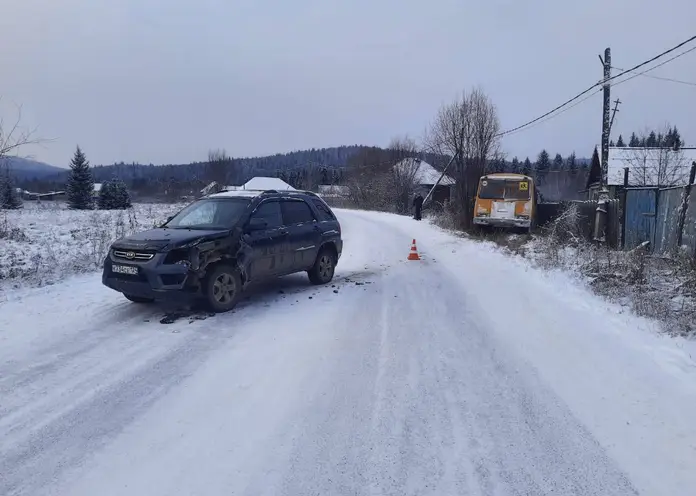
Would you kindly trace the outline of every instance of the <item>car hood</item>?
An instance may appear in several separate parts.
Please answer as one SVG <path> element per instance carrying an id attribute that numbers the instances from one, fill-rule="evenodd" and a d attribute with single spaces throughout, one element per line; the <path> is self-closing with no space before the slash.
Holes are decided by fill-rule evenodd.
<path id="1" fill-rule="evenodd" d="M 208 230 L 186 229 L 156 228 L 149 230 L 136 233 L 120 239 L 113 243 L 113 248 L 117 248 L 133 250 L 160 251 L 167 251 L 188 245 L 197 241 L 205 241 L 220 238 L 229 234 L 229 230 Z"/>

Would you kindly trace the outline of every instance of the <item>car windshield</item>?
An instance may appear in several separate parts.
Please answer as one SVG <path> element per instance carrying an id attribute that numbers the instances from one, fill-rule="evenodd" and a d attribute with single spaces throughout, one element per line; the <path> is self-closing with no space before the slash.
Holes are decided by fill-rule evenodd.
<path id="1" fill-rule="evenodd" d="M 226 199 L 210 199 L 200 200 L 189 205 L 183 209 L 167 222 L 163 227 L 177 229 L 230 229 L 237 223 L 242 215 L 250 204 L 250 200 L 245 198 L 230 198 Z"/>
<path id="2" fill-rule="evenodd" d="M 493 179 L 487 178 L 480 181 L 479 198 L 484 199 L 497 199 L 520 200 L 527 200 L 530 198 L 529 193 L 529 181 L 525 180 Z"/>

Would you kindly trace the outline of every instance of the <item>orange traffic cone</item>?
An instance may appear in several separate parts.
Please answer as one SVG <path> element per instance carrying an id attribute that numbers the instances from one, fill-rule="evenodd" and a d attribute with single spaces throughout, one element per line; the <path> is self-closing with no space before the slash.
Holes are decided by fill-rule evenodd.
<path id="1" fill-rule="evenodd" d="M 416 261 L 421 260 L 416 246 L 416 241 L 414 238 L 412 244 L 408 257 L 408 261 Z"/>

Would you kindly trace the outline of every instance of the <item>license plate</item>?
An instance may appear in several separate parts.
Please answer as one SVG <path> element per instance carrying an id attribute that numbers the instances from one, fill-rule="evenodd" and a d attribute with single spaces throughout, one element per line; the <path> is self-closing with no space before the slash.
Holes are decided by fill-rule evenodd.
<path id="1" fill-rule="evenodd" d="M 112 272 L 116 273 L 132 275 L 137 275 L 138 273 L 138 267 L 134 266 L 114 265 L 112 265 Z"/>

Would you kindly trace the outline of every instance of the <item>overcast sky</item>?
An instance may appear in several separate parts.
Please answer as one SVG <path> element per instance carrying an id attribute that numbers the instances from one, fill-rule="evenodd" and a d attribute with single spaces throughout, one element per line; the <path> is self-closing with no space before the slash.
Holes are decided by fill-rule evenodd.
<path id="1" fill-rule="evenodd" d="M 233 156 L 263 155 L 300 149 L 358 143 L 386 145 L 392 136 L 406 134 L 419 138 L 441 104 L 453 100 L 461 90 L 480 84 L 496 103 L 503 128 L 514 127 L 559 104 L 601 78 L 602 68 L 597 55 L 610 45 L 615 67 L 627 68 L 695 34 L 696 4 L 693 0 L 593 0 L 574 2 L 566 0 L 183 0 L 1 0 L 0 26 L 1 110 L 6 121 L 13 120 L 13 104 L 23 105 L 23 125 L 38 128 L 38 136 L 55 140 L 23 152 L 53 165 L 67 166 L 77 143 L 84 149 L 93 164 L 134 161 L 159 164 L 204 160 L 210 148 L 224 148 Z M 616 87 L 611 96 L 623 100 L 611 137 L 668 122 L 677 124 L 688 144 L 696 145 L 696 87 L 641 77 Z M 535 156 L 541 148 L 588 157 L 600 137 L 602 97 L 598 95 L 552 120 L 504 139 L 503 148 L 509 158 Z M 650 73 L 658 76 L 696 82 L 696 51 Z"/>

